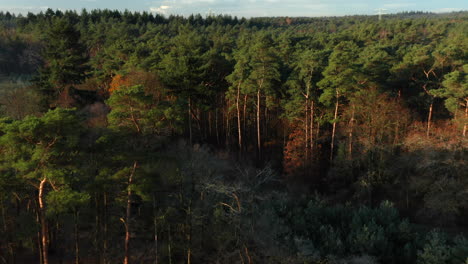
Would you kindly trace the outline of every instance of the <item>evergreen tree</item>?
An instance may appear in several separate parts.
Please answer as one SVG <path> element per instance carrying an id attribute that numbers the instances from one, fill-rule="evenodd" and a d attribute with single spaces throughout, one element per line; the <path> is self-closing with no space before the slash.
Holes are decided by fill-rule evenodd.
<path id="1" fill-rule="evenodd" d="M 86 66 L 87 59 L 85 49 L 80 40 L 80 33 L 68 19 L 64 18 L 57 18 L 52 20 L 43 36 L 43 40 L 45 44 L 43 55 L 46 64 L 40 69 L 40 74 L 36 80 L 36 83 L 45 94 L 49 103 L 51 103 L 55 100 L 59 99 L 61 95 L 68 96 L 69 89 L 81 83 L 86 78 L 87 64 Z"/>

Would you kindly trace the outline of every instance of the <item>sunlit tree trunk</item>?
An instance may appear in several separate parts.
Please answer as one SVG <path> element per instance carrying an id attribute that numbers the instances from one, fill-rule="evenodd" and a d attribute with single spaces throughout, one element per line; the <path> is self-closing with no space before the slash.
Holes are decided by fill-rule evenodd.
<path id="1" fill-rule="evenodd" d="M 468 118 L 468 99 L 466 100 L 465 101 L 465 119 L 463 131 L 463 137 L 466 137 Z"/>
<path id="2" fill-rule="evenodd" d="M 47 181 L 47 178 L 43 178 L 40 183 L 39 188 L 38 200 L 39 202 L 39 212 L 41 228 L 41 240 L 42 254 L 43 264 L 49 264 L 48 251 L 48 232 L 45 213 L 44 192 L 45 185 Z"/>
<path id="3" fill-rule="evenodd" d="M 127 206 L 126 210 L 125 229 L 125 249 L 124 264 L 129 264 L 130 262 L 130 253 L 131 255 L 130 246 L 130 234 L 131 236 L 130 229 L 131 219 L 132 199 L 131 197 L 133 192 L 132 192 L 131 188 L 134 180 L 134 176 L 136 169 L 138 165 L 137 161 L 135 161 L 130 175 L 129 175 L 127 191 Z"/>
<path id="4" fill-rule="evenodd" d="M 431 124 L 433 109 L 433 102 L 431 102 L 429 109 L 428 117 L 427 128 L 427 137 L 431 136 L 430 135 Z"/>
<path id="5" fill-rule="evenodd" d="M 239 151 L 242 152 L 242 134 L 241 123 L 241 119 L 240 100 L 240 89 L 241 83 L 239 82 L 237 89 L 236 103 L 237 117 L 238 135 L 238 139 Z"/>
<path id="6" fill-rule="evenodd" d="M 337 90 L 336 93 L 336 102 L 335 106 L 334 119 L 332 129 L 331 147 L 330 156 L 330 161 L 334 160 L 333 159 L 334 145 L 336 129 L 337 118 L 338 114 L 339 102 L 339 94 Z"/>
<path id="7" fill-rule="evenodd" d="M 42 241 L 42 236 L 41 234 L 42 232 L 40 212 L 40 209 L 38 201 L 37 200 L 36 207 L 36 221 L 38 229 L 37 230 L 37 244 L 39 256 L 39 263 L 42 264 L 43 264 L 43 260 Z"/>
<path id="8" fill-rule="evenodd" d="M 304 131 L 305 129 L 305 164 L 307 165 L 309 154 L 309 127 L 308 120 L 309 122 L 308 108 L 309 106 L 308 102 L 308 98 L 306 98 L 305 109 L 305 121 L 304 119 L 305 126 Z"/>

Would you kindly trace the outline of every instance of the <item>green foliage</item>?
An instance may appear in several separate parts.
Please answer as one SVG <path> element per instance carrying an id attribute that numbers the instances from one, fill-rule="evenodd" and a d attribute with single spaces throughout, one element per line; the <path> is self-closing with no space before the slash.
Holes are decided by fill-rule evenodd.
<path id="1" fill-rule="evenodd" d="M 327 105 L 332 105 L 335 101 L 343 96 L 349 96 L 357 86 L 359 81 L 359 75 L 357 71 L 357 61 L 359 52 L 359 48 L 353 41 L 344 41 L 337 45 L 333 50 L 329 58 L 328 65 L 323 72 L 324 78 L 317 84 L 323 91 L 319 101 Z"/>
<path id="2" fill-rule="evenodd" d="M 418 12 L 388 15 L 380 23 L 368 15 L 331 18 L 263 18 L 239 19 L 228 16 L 163 16 L 142 12 L 99 10 L 77 12 L 49 10 L 43 13 L 20 16 L 0 12 L 0 75 L 0 83 L 16 74 L 30 74 L 41 68 L 32 85 L 15 82 L 2 87 L 0 130 L 0 261 L 13 262 L 13 254 L 33 254 L 37 250 L 38 214 L 37 198 L 39 183 L 47 179 L 44 192 L 52 252 L 66 260 L 73 254 L 72 239 L 76 239 L 83 262 L 120 263 L 122 256 L 125 225 L 131 225 L 131 261 L 138 263 L 187 263 L 228 263 L 465 263 L 467 255 L 467 240 L 440 232 L 426 232 L 427 228 L 449 226 L 450 233 L 460 233 L 466 226 L 466 140 L 448 122 L 452 117 L 443 107 L 441 98 L 459 126 L 465 125 L 467 69 L 466 12 L 439 15 Z M 41 114 L 40 100 L 48 101 L 45 107 L 80 105 L 77 110 L 57 108 Z M 239 120 L 242 137 L 242 152 L 233 151 L 237 135 L 234 131 Z M 433 128 L 430 134 L 421 133 L 427 123 L 429 105 L 433 106 Z M 290 171 L 305 176 L 299 183 L 279 176 Z M 297 170 L 289 168 L 284 153 L 297 158 Z M 331 133 L 337 150 L 329 163 Z M 264 149 L 251 166 L 257 142 Z M 296 144 L 294 153 L 287 153 L 287 138 Z M 312 192 L 320 193 L 324 200 L 307 198 Z M 42 90 L 47 97 L 40 97 L 34 90 Z M 129 219 L 123 219 L 129 202 Z M 99 118 L 100 125 L 93 125 L 92 118 Z M 65 235 L 76 228 L 77 236 Z"/>
<path id="3" fill-rule="evenodd" d="M 422 250 L 418 252 L 418 263 L 430 264 L 434 263 L 465 263 L 468 258 L 468 247 L 467 240 L 464 238 L 458 237 L 454 240 L 450 239 L 444 234 L 438 231 L 433 231 L 428 234 L 426 238 L 426 242 Z"/>
<path id="4" fill-rule="evenodd" d="M 87 60 L 85 52 L 85 48 L 80 41 L 80 33 L 74 27 L 71 21 L 66 18 L 57 18 L 52 20 L 44 34 L 43 38 L 45 42 L 45 46 L 43 54 L 46 64 L 40 69 L 40 74 L 36 80 L 36 82 L 40 89 L 50 96 L 60 94 L 69 86 L 79 84 L 84 80 L 87 67 L 85 64 Z"/>
<path id="5" fill-rule="evenodd" d="M 115 128 L 134 133 L 141 134 L 166 135 L 170 134 L 171 130 L 176 132 L 179 128 L 182 119 L 180 110 L 177 106 L 166 100 L 158 100 L 146 91 L 142 85 L 136 85 L 129 87 L 122 87 L 114 92 L 106 103 L 111 107 L 111 111 L 108 117 L 110 126 Z"/>
<path id="6" fill-rule="evenodd" d="M 73 213 L 80 209 L 79 208 L 84 206 L 88 203 L 90 199 L 90 195 L 86 193 L 75 191 L 68 188 L 62 188 L 60 190 L 48 193 L 46 199 L 48 206 L 47 213 L 52 216 L 65 213 Z"/>
<path id="7" fill-rule="evenodd" d="M 292 221 L 292 230 L 297 248 L 302 255 L 311 255 L 324 257 L 329 256 L 342 257 L 352 255 L 366 255 L 375 256 L 381 263 L 412 263 L 415 258 L 414 246 L 416 233 L 407 220 L 402 220 L 397 211 L 390 202 L 384 202 L 376 209 L 365 207 L 354 208 L 350 206 L 328 206 L 318 201 L 310 201 L 306 208 L 296 207 L 291 208 L 288 221 Z"/>
<path id="8" fill-rule="evenodd" d="M 460 71 L 454 71 L 444 76 L 443 87 L 432 92 L 434 96 L 445 98 L 445 105 L 447 109 L 453 113 L 460 109 L 467 108 L 468 106 L 468 76 L 466 72 L 468 71 L 468 65 L 464 65 Z"/>

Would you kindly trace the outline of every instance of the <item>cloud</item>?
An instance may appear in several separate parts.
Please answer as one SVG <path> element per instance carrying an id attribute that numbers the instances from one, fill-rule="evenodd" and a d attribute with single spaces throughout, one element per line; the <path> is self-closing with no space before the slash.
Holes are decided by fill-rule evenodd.
<path id="1" fill-rule="evenodd" d="M 7 11 L 13 13 L 20 14 L 18 13 L 25 14 L 29 12 L 36 13 L 47 10 L 50 7 L 46 6 L 0 6 L 0 11 Z"/>
<path id="2" fill-rule="evenodd" d="M 384 8 L 393 9 L 401 9 L 411 7 L 413 7 L 417 5 L 414 3 L 400 3 L 396 2 L 398 3 L 392 3 L 384 4 L 383 6 Z"/>
<path id="3" fill-rule="evenodd" d="M 448 13 L 450 12 L 463 11 L 467 9 L 459 8 L 439 8 L 441 9 L 432 10 L 432 12 L 439 13 Z"/>
<path id="4" fill-rule="evenodd" d="M 167 14 L 171 8 L 171 6 L 167 5 L 162 5 L 158 7 L 151 7 L 149 8 L 151 12 L 159 13 L 163 14 Z"/>
<path id="5" fill-rule="evenodd" d="M 179 2 L 183 4 L 191 4 L 208 3 L 214 3 L 217 1 L 215 0 L 182 0 L 178 1 L 173 1 L 175 2 Z"/>

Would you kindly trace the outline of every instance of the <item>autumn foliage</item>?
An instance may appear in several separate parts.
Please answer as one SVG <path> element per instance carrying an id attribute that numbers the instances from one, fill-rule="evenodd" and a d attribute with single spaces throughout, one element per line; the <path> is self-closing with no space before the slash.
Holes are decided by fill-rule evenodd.
<path id="1" fill-rule="evenodd" d="M 284 172 L 289 176 L 294 175 L 303 169 L 306 165 L 305 144 L 304 130 L 300 128 L 296 128 L 289 136 L 289 139 L 284 149 L 283 156 L 284 154 L 283 162 Z"/>
<path id="2" fill-rule="evenodd" d="M 118 74 L 113 77 L 108 90 L 110 94 L 117 90 L 121 87 L 130 85 L 129 78 L 128 78 L 125 76 Z"/>
<path id="3" fill-rule="evenodd" d="M 118 74 L 113 77 L 111 82 L 110 82 L 108 91 L 111 95 L 115 91 L 125 86 L 127 87 L 137 85 L 143 85 L 147 93 L 160 98 L 164 89 L 157 75 L 153 73 L 144 71 L 139 71 L 135 70 L 130 72 L 126 74 Z"/>

